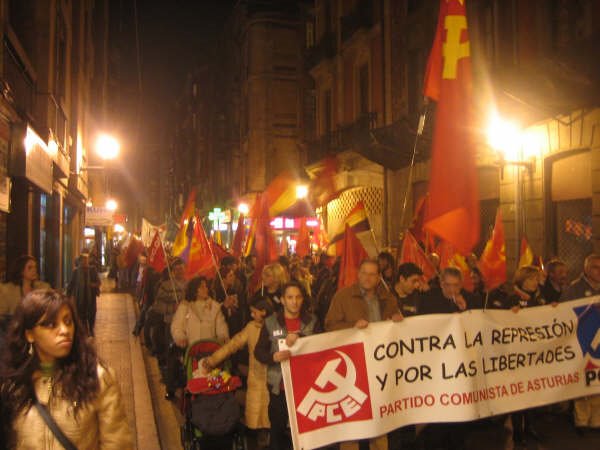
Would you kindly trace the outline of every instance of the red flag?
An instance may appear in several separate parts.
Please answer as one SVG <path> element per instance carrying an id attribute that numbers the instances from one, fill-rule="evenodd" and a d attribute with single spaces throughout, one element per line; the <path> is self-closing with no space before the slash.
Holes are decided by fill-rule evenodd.
<path id="1" fill-rule="evenodd" d="M 148 248 L 148 256 L 147 261 L 149 265 L 156 271 L 160 273 L 165 269 L 166 265 L 166 257 L 162 243 L 160 237 L 158 230 L 155 233 L 150 245 Z"/>
<path id="2" fill-rule="evenodd" d="M 239 258 L 242 254 L 242 246 L 245 234 L 244 214 L 240 214 L 238 221 L 236 232 L 233 239 L 232 248 L 232 252 L 235 257 Z"/>
<path id="3" fill-rule="evenodd" d="M 358 282 L 358 273 L 360 262 L 369 256 L 349 224 L 346 225 L 343 242 L 343 250 L 340 265 L 338 283 L 338 290 Z"/>
<path id="4" fill-rule="evenodd" d="M 429 187 L 430 199 L 425 218 L 425 228 L 451 244 L 462 253 L 468 253 L 478 241 L 480 228 L 478 184 L 475 157 L 475 149 L 469 129 L 472 122 L 471 75 L 470 47 L 467 29 L 466 12 L 463 0 L 441 0 L 437 29 L 427 68 L 425 83 L 425 95 L 437 102 L 432 148 L 431 169 Z"/>
<path id="5" fill-rule="evenodd" d="M 210 247 L 212 251 L 214 257 L 218 265 L 220 265 L 220 263 L 223 257 L 227 256 L 231 256 L 231 253 L 224 247 L 213 239 L 211 239 L 210 242 Z"/>
<path id="6" fill-rule="evenodd" d="M 307 256 L 311 254 L 310 247 L 310 235 L 309 230 L 306 224 L 306 218 L 301 218 L 300 221 L 301 221 L 297 240 L 296 245 L 296 254 L 301 257 Z"/>
<path id="7" fill-rule="evenodd" d="M 426 279 L 430 279 L 434 277 L 436 273 L 436 269 L 424 251 L 420 246 L 412 234 L 408 230 L 405 234 L 400 255 L 400 263 L 412 262 L 421 268 Z"/>
<path id="8" fill-rule="evenodd" d="M 507 280 L 506 269 L 505 240 L 505 236 L 501 213 L 500 209 L 498 209 L 491 238 L 487 242 L 479 261 L 479 268 L 482 274 L 487 291 L 494 289 L 499 286 Z"/>
<path id="9" fill-rule="evenodd" d="M 216 268 L 211 253 L 206 235 L 199 218 L 194 216 L 193 232 L 185 274 L 188 279 L 199 275 L 203 275 L 209 278 L 216 276 Z"/>
<path id="10" fill-rule="evenodd" d="M 260 197 L 256 199 L 258 203 L 257 208 L 258 213 L 255 219 L 253 219 L 255 228 L 254 239 L 254 250 L 257 257 L 254 273 L 249 284 L 249 289 L 251 293 L 258 285 L 261 279 L 263 266 L 277 259 L 278 253 L 275 240 L 273 236 L 270 224 L 269 209 L 269 204 Z"/>
<path id="11" fill-rule="evenodd" d="M 127 267 L 133 266 L 137 260 L 139 254 L 143 251 L 144 247 L 143 243 L 134 236 L 132 236 L 127 247 L 124 260 Z"/>

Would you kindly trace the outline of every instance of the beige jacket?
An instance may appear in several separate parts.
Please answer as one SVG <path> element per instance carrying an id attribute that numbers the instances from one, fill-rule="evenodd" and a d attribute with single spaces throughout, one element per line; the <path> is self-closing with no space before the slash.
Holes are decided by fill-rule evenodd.
<path id="1" fill-rule="evenodd" d="M 250 321 L 240 332 L 233 336 L 231 340 L 216 351 L 206 361 L 213 367 L 217 366 L 224 360 L 247 345 L 249 354 L 249 367 L 245 409 L 245 414 L 246 426 L 251 429 L 271 428 L 268 416 L 269 393 L 267 387 L 267 366 L 257 361 L 254 355 L 254 350 L 259 337 L 262 325 L 254 321 Z"/>
<path id="2" fill-rule="evenodd" d="M 8 282 L 0 284 L 0 316 L 5 315 L 12 316 L 17 306 L 22 299 L 21 286 L 11 282 Z M 43 289 L 50 288 L 50 285 L 42 281 L 38 280 L 34 282 L 33 289 Z"/>
<path id="3" fill-rule="evenodd" d="M 100 382 L 100 389 L 97 398 L 80 409 L 76 417 L 73 416 L 72 404 L 61 398 L 59 394 L 49 398 L 48 379 L 40 377 L 35 383 L 35 389 L 40 403 L 46 404 L 52 417 L 64 433 L 79 450 L 126 450 L 133 449 L 132 438 L 122 401 L 121 393 L 113 372 L 98 365 L 98 375 Z M 34 406 L 15 419 L 14 427 L 16 434 L 16 450 L 63 450 L 61 445 L 46 424 Z"/>
<path id="4" fill-rule="evenodd" d="M 210 298 L 206 300 L 184 301 L 179 303 L 171 324 L 171 333 L 175 342 L 183 340 L 187 341 L 188 346 L 199 340 L 215 340 L 221 344 L 225 342 L 229 339 L 229 333 L 227 324 L 221 310 L 221 305 L 217 302 Z"/>
<path id="5" fill-rule="evenodd" d="M 368 307 L 363 297 L 358 284 L 354 284 L 338 291 L 334 296 L 331 301 L 330 307 L 325 317 L 324 326 L 326 331 L 331 331 L 352 328 L 359 319 L 363 319 L 368 320 Z M 393 295 L 381 286 L 376 289 L 380 310 L 382 320 L 387 320 L 400 311 Z"/>

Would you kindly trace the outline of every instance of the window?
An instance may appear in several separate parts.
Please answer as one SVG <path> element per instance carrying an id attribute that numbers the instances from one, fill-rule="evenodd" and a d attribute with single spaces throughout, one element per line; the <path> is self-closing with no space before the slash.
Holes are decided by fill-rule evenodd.
<path id="1" fill-rule="evenodd" d="M 561 158 L 552 162 L 551 169 L 551 187 L 550 191 L 551 201 L 551 210 L 550 219 L 554 224 L 553 243 L 549 252 L 564 260 L 571 271 L 570 275 L 575 276 L 581 269 L 584 258 L 593 251 L 592 236 L 592 188 L 591 155 L 590 151 L 584 151 Z"/>
<path id="2" fill-rule="evenodd" d="M 62 15 L 59 10 L 57 17 L 56 36 L 55 83 L 55 92 L 58 98 L 64 99 L 66 94 L 66 27 Z"/>
<path id="3" fill-rule="evenodd" d="M 358 113 L 359 117 L 369 113 L 369 71 L 368 64 L 364 64 L 360 66 L 358 76 Z"/>

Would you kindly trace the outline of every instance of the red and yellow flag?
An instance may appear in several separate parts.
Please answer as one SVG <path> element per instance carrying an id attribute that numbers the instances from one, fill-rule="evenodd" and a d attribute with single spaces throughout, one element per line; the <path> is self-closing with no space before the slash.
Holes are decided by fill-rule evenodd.
<path id="1" fill-rule="evenodd" d="M 441 0 L 437 29 L 427 67 L 424 94 L 437 102 L 432 148 L 431 169 L 429 187 L 429 203 L 426 213 L 424 227 L 452 245 L 463 254 L 469 253 L 478 241 L 480 228 L 478 183 L 475 156 L 475 149 L 470 130 L 473 120 L 470 46 L 464 0 Z"/>
<path id="2" fill-rule="evenodd" d="M 479 261 L 479 268 L 482 274 L 487 291 L 494 289 L 502 284 L 507 280 L 506 269 L 505 236 L 501 212 L 498 208 L 492 235 L 486 244 Z"/>
<path id="3" fill-rule="evenodd" d="M 533 265 L 534 261 L 534 255 L 533 251 L 527 241 L 526 237 L 522 237 L 520 248 L 520 253 L 518 265 L 518 268 L 525 266 Z"/>
<path id="4" fill-rule="evenodd" d="M 185 261 L 187 258 L 192 238 L 191 237 L 192 233 L 188 233 L 188 225 L 192 226 L 191 221 L 194 215 L 195 211 L 196 192 L 194 188 L 189 195 L 181 217 L 179 223 L 179 230 L 176 236 L 172 249 L 172 256 L 182 257 Z"/>

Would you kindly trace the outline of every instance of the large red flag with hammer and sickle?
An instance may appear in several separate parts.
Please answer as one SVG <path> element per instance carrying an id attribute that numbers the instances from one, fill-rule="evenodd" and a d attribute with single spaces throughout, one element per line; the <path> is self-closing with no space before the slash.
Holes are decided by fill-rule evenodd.
<path id="1" fill-rule="evenodd" d="M 480 226 L 478 183 L 475 156 L 475 146 L 471 135 L 473 118 L 470 46 L 467 27 L 465 0 L 441 0 L 437 29 L 427 68 L 424 92 L 426 96 L 437 102 L 432 148 L 431 169 L 429 187 L 429 203 L 425 218 L 424 228 L 451 244 L 458 250 L 464 253 L 469 252 L 479 240 Z"/>

